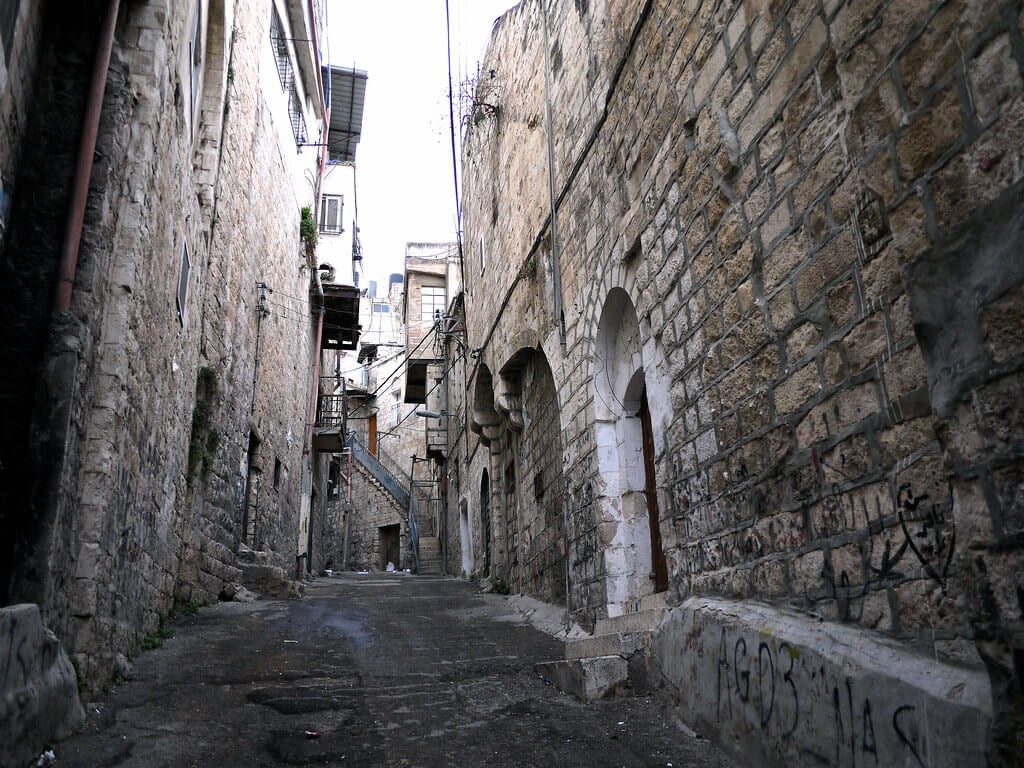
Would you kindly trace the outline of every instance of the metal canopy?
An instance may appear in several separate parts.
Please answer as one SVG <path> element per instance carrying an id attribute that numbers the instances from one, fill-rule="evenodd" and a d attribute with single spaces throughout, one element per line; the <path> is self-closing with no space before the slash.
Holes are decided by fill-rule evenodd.
<path id="1" fill-rule="evenodd" d="M 354 162 L 356 150 L 361 134 L 367 75 L 366 71 L 333 66 L 324 67 L 324 80 L 328 87 L 327 101 L 330 107 L 330 122 L 327 141 L 328 145 L 329 163 Z"/>

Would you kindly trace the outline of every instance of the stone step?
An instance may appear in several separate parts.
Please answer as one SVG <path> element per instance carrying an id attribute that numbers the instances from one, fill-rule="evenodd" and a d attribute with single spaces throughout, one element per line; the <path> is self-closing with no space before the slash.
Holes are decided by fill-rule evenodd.
<path id="1" fill-rule="evenodd" d="M 567 660 L 573 660 L 593 658 L 611 655 L 619 655 L 625 657 L 629 657 L 639 650 L 647 650 L 653 641 L 654 631 L 650 630 L 616 632 L 569 640 L 565 644 L 565 655 Z"/>
<path id="2" fill-rule="evenodd" d="M 628 687 L 629 675 L 629 666 L 626 659 L 618 655 L 606 655 L 588 658 L 574 659 L 539 663 L 534 666 L 534 671 L 543 678 L 554 684 L 558 689 L 588 703 L 594 700 L 614 696 Z"/>
<path id="3" fill-rule="evenodd" d="M 439 538 L 432 536 L 425 536 L 421 535 L 419 539 L 419 550 L 418 575 L 442 575 L 442 568 L 441 547 Z"/>
<path id="4" fill-rule="evenodd" d="M 302 591 L 301 583 L 291 579 L 280 567 L 270 565 L 250 564 L 241 564 L 241 579 L 243 584 L 252 591 L 263 597 L 282 598 L 300 597 Z"/>
<path id="5" fill-rule="evenodd" d="M 664 606 L 625 614 L 615 617 L 598 619 L 595 625 L 594 636 L 623 632 L 631 632 L 651 630 L 656 629 L 660 624 L 668 609 Z"/>

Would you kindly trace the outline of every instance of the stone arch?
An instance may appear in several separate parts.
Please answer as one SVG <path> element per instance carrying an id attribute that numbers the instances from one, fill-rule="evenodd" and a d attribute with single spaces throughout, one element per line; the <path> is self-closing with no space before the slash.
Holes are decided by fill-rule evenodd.
<path id="1" fill-rule="evenodd" d="M 200 0 L 200 13 L 205 3 L 206 9 L 204 30 L 203 62 L 199 100 L 196 110 L 196 127 L 193 144 L 193 167 L 197 193 L 204 221 L 208 226 L 211 220 L 222 138 L 229 65 L 228 31 L 232 0 Z"/>
<path id="2" fill-rule="evenodd" d="M 499 427 L 501 423 L 501 417 L 495 406 L 494 387 L 493 378 L 489 367 L 485 364 L 481 363 L 478 368 L 474 382 L 472 408 L 471 430 L 480 435 L 482 444 L 489 447 L 492 440 L 499 436 Z"/>
<path id="3" fill-rule="evenodd" d="M 648 401 L 658 402 L 658 410 L 670 410 L 666 372 L 659 346 L 651 340 L 642 342 L 639 322 L 633 301 L 622 287 L 611 287 L 597 322 L 593 374 L 598 488 L 596 503 L 604 563 L 607 614 L 613 616 L 638 609 L 643 597 L 665 588 L 664 554 L 660 542 L 660 527 L 654 477 L 655 444 L 664 439 L 663 429 L 655 436 Z"/>
<path id="4" fill-rule="evenodd" d="M 496 408 L 502 413 L 506 427 L 500 461 L 505 473 L 503 513 L 505 519 L 510 589 L 530 593 L 548 602 L 565 604 L 567 554 L 564 513 L 564 489 L 560 409 L 553 372 L 544 351 L 539 346 L 519 348 L 502 366 L 497 383 Z"/>

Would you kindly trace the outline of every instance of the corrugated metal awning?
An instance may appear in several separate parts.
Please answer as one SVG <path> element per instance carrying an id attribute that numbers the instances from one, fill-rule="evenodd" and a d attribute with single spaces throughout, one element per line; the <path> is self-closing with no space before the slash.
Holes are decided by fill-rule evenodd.
<path id="1" fill-rule="evenodd" d="M 329 162 L 354 162 L 356 150 L 361 134 L 367 75 L 365 71 L 331 65 L 324 68 L 324 78 L 325 86 L 328 90 L 326 100 L 330 107 L 330 122 L 328 136 Z"/>

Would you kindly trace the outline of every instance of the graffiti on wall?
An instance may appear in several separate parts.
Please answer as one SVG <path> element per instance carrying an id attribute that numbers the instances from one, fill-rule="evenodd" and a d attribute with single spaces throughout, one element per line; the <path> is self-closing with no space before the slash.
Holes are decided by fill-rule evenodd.
<path id="1" fill-rule="evenodd" d="M 861 683 L 835 669 L 813 653 L 763 634 L 754 639 L 742 634 L 733 636 L 722 626 L 717 651 L 717 669 L 715 693 L 715 725 L 726 730 L 731 726 L 755 728 L 782 753 L 788 752 L 788 741 L 817 744 L 809 750 L 828 751 L 819 755 L 832 765 L 853 768 L 901 765 L 929 768 L 926 734 L 928 722 L 916 703 L 871 692 Z"/>

